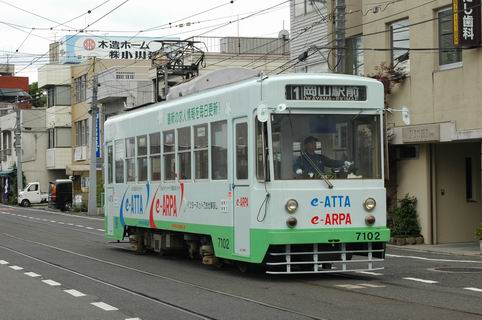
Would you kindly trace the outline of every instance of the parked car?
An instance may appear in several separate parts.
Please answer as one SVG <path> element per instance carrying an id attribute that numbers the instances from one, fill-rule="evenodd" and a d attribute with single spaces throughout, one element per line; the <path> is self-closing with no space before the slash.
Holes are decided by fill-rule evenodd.
<path id="1" fill-rule="evenodd" d="M 35 204 L 44 203 L 48 201 L 48 194 L 46 193 L 41 192 L 40 187 L 40 183 L 38 182 L 31 182 L 26 186 L 24 190 L 20 191 L 19 195 L 18 196 L 18 203 L 20 206 L 27 207 L 31 205 L 31 204 Z"/>
<path id="2" fill-rule="evenodd" d="M 59 209 L 63 211 L 68 211 L 72 209 L 72 191 L 73 185 L 71 180 L 67 179 L 60 179 L 49 183 L 49 206 Z"/>

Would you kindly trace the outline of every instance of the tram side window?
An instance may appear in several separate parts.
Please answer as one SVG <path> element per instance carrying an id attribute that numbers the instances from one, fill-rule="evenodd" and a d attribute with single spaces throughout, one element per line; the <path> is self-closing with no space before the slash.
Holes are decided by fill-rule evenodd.
<path id="1" fill-rule="evenodd" d="M 154 133 L 149 135 L 150 160 L 151 171 L 150 172 L 150 177 L 151 181 L 159 181 L 161 178 L 161 170 L 160 147 L 160 133 Z"/>
<path id="2" fill-rule="evenodd" d="M 112 184 L 113 182 L 113 148 L 112 144 L 108 144 L 107 147 L 107 182 L 108 184 Z"/>
<path id="3" fill-rule="evenodd" d="M 125 141 L 126 147 L 126 161 L 125 159 L 126 164 L 127 178 L 127 182 L 130 182 L 135 181 L 135 139 L 136 138 L 132 137 L 131 138 L 127 138 Z"/>
<path id="4" fill-rule="evenodd" d="M 115 141 L 115 182 L 118 183 L 124 183 L 124 159 L 125 155 L 124 140 L 119 140 Z"/>
<path id="5" fill-rule="evenodd" d="M 195 179 L 208 179 L 208 127 L 206 123 L 202 125 L 196 126 L 194 128 L 194 155 L 195 161 L 194 159 L 195 169 Z"/>
<path id="6" fill-rule="evenodd" d="M 212 180 L 223 180 L 227 179 L 227 121 L 220 121 L 218 122 L 213 122 L 211 125 L 211 150 Z"/>
<path id="7" fill-rule="evenodd" d="M 191 129 L 192 128 L 188 127 L 178 129 L 178 152 L 179 174 L 179 179 L 191 179 Z"/>
<path id="8" fill-rule="evenodd" d="M 163 131 L 163 148 L 164 170 L 164 174 L 165 180 L 175 180 L 175 135 L 174 130 Z"/>
<path id="9" fill-rule="evenodd" d="M 138 181 L 146 181 L 147 179 L 147 135 L 137 136 L 137 163 Z"/>
<path id="10" fill-rule="evenodd" d="M 248 179 L 248 138 L 247 123 L 243 123 L 237 123 L 236 126 L 236 179 Z"/>

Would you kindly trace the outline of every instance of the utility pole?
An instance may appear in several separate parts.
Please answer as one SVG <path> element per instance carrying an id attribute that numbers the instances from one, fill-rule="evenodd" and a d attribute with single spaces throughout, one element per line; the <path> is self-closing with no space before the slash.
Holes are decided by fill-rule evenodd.
<path id="1" fill-rule="evenodd" d="M 346 5 L 345 0 L 336 0 L 335 15 L 335 26 L 336 48 L 336 59 L 335 63 L 336 67 L 336 73 L 345 73 L 345 56 L 346 50 L 345 45 L 346 47 L 345 38 L 345 23 Z"/>
<path id="2" fill-rule="evenodd" d="M 97 104 L 98 84 L 98 80 L 97 76 L 95 72 L 95 65 L 96 61 L 94 56 L 93 65 L 93 72 L 92 91 L 91 114 L 91 132 L 90 139 L 91 137 L 90 150 L 90 161 L 89 180 L 88 215 L 97 215 L 97 201 L 96 197 L 97 191 L 97 154 L 96 145 L 97 121 L 98 108 Z"/>
<path id="3" fill-rule="evenodd" d="M 17 96 L 15 103 L 16 120 L 15 137 L 16 162 L 17 176 L 17 196 L 23 188 L 23 180 L 22 163 L 22 159 L 21 136 L 21 111 L 19 107 L 18 97 Z"/>

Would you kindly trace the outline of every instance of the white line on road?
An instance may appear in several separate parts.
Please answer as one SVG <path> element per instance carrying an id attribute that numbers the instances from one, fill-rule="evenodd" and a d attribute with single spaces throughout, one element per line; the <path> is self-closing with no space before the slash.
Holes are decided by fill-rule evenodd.
<path id="1" fill-rule="evenodd" d="M 62 284 L 55 281 L 49 279 L 47 280 L 43 280 L 41 281 L 51 286 L 59 286 Z"/>
<path id="2" fill-rule="evenodd" d="M 72 223 L 67 223 L 67 225 L 71 226 L 75 225 Z"/>
<path id="3" fill-rule="evenodd" d="M 143 319 L 137 317 L 135 318 L 128 318 L 124 320 L 141 320 Z"/>
<path id="4" fill-rule="evenodd" d="M 97 229 L 98 231 L 103 232 L 104 232 L 104 229 Z"/>
<path id="5" fill-rule="evenodd" d="M 409 277 L 406 277 L 402 279 L 408 280 L 420 282 L 430 284 L 434 284 L 438 283 L 438 281 L 422 279 Z"/>
<path id="6" fill-rule="evenodd" d="M 83 228 L 85 226 L 81 225 L 74 225 L 80 228 Z"/>
<path id="7" fill-rule="evenodd" d="M 62 222 L 56 222 L 59 224 L 64 225 L 66 223 Z"/>
<path id="8" fill-rule="evenodd" d="M 95 229 L 91 227 L 86 227 L 86 229 L 91 230 Z"/>
<path id="9" fill-rule="evenodd" d="M 384 274 L 381 273 L 372 272 L 364 271 L 356 271 L 356 273 L 369 275 L 380 276 Z"/>
<path id="10" fill-rule="evenodd" d="M 451 262 L 470 263 L 482 263 L 482 261 L 468 260 L 462 260 L 442 259 L 438 259 L 430 258 L 415 256 L 393 255 L 395 254 L 386 254 L 387 257 L 398 258 L 403 258 L 421 260 L 427 261 L 444 262 Z"/>
<path id="11" fill-rule="evenodd" d="M 65 290 L 63 291 L 75 297 L 81 297 L 86 296 L 85 294 L 81 292 L 74 289 L 69 289 L 71 290 Z"/>
<path id="12" fill-rule="evenodd" d="M 0 265 L 5 265 L 10 263 L 4 260 L 0 260 Z"/>
<path id="13" fill-rule="evenodd" d="M 23 273 L 26 275 L 30 277 L 36 278 L 34 277 L 39 277 L 42 275 L 32 272 L 25 272 L 27 273 Z"/>
<path id="14" fill-rule="evenodd" d="M 463 289 L 468 290 L 476 292 L 482 292 L 482 289 L 478 288 L 471 287 L 467 287 Z"/>
<path id="15" fill-rule="evenodd" d="M 349 289 L 361 289 L 365 288 L 365 287 L 357 285 L 348 284 L 344 284 L 342 285 L 335 285 L 338 287 Z"/>
<path id="16" fill-rule="evenodd" d="M 55 223 L 58 221 L 52 220 L 51 220 L 48 222 Z"/>
<path id="17" fill-rule="evenodd" d="M 119 309 L 107 304 L 103 302 L 93 302 L 95 303 L 90 303 L 93 305 L 106 311 L 114 311 Z"/>
<path id="18" fill-rule="evenodd" d="M 359 284 L 362 286 L 372 288 L 381 288 L 386 287 L 385 285 L 381 285 L 366 283 L 361 283 L 363 284 Z"/>
<path id="19" fill-rule="evenodd" d="M 17 271 L 22 270 L 23 270 L 23 267 L 17 266 L 16 265 L 8 267 L 10 268 Z"/>

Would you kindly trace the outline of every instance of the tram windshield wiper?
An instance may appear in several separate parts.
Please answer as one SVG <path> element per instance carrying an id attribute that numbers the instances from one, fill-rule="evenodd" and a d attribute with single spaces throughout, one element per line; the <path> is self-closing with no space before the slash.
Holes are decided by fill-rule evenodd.
<path id="1" fill-rule="evenodd" d="M 308 155 L 303 151 L 301 151 L 301 154 L 305 160 L 307 160 L 321 178 L 327 185 L 329 189 L 333 189 L 333 185 L 329 180 L 321 171 L 318 167 Z"/>

